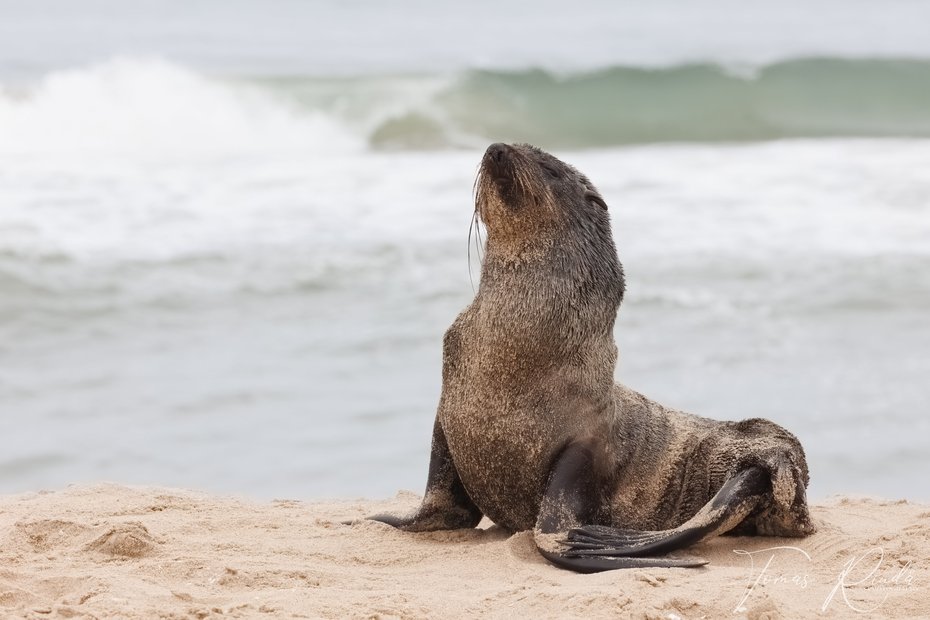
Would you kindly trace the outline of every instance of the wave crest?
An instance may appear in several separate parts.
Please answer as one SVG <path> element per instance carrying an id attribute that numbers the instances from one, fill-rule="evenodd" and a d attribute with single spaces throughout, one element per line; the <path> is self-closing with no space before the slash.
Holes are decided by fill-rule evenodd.
<path id="1" fill-rule="evenodd" d="M 434 99 L 435 109 L 455 131 L 487 140 L 526 141 L 554 148 L 580 148 L 656 142 L 709 142 L 830 137 L 930 137 L 930 62 L 914 60 L 852 60 L 823 58 L 785 61 L 748 72 L 706 63 L 662 68 L 614 67 L 591 73 L 559 75 L 541 70 L 514 72 L 476 71 L 466 74 Z"/>
<path id="2" fill-rule="evenodd" d="M 232 84 L 206 78 L 187 69 L 157 58 L 143 59 L 113 59 L 94 67 L 53 72 L 33 84 L 18 88 L 0 88 L 0 154 L 65 153 L 167 154 L 173 157 L 189 154 L 197 155 L 232 154 L 244 150 L 321 149 L 342 151 L 360 148 L 365 143 L 323 110 L 297 109 L 272 93 L 249 84 Z"/>
<path id="3" fill-rule="evenodd" d="M 339 78 L 304 77 L 213 79 L 159 59 L 119 59 L 93 67 L 53 73 L 25 89 L 0 88 L 0 154 L 58 151 L 77 152 L 232 154 L 242 151 L 298 151 L 312 155 L 390 149 L 421 150 L 482 146 L 491 141 L 526 141 L 556 150 L 658 142 L 714 142 L 827 137 L 930 137 L 930 60 L 809 58 L 776 63 L 748 70 L 712 64 L 692 64 L 659 68 L 619 66 L 591 72 L 559 74 L 542 70 L 505 71 L 475 70 L 453 75 L 343 77 Z"/>

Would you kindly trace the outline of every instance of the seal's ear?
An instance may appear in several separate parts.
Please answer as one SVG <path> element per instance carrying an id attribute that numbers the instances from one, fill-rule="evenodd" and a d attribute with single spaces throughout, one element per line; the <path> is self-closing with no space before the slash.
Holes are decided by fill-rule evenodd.
<path id="1" fill-rule="evenodd" d="M 586 189 L 584 197 L 585 199 L 596 204 L 605 210 L 608 210 L 607 204 L 599 194 L 591 189 Z"/>

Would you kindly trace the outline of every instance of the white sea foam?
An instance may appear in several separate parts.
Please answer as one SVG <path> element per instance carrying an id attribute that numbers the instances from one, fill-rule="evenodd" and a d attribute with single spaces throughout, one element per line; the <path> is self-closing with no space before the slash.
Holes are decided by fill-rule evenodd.
<path id="1" fill-rule="evenodd" d="M 209 80 L 189 70 L 157 58 L 123 58 L 84 68 L 54 71 L 34 83 L 0 91 L 0 157 L 52 153 L 79 158 L 104 154 L 127 156 L 185 158 L 191 156 L 234 157 L 241 152 L 294 151 L 338 154 L 357 151 L 365 142 L 330 115 L 310 110 L 300 110 L 254 87 Z"/>

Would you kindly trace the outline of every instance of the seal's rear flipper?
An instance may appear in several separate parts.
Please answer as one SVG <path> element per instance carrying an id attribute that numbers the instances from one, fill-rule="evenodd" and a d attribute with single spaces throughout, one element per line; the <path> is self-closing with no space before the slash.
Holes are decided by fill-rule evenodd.
<path id="1" fill-rule="evenodd" d="M 713 498 L 693 517 L 677 528 L 663 531 L 639 531 L 592 525 L 588 525 L 572 529 L 562 543 L 568 547 L 563 553 L 572 557 L 609 557 L 613 556 L 640 557 L 648 555 L 660 555 L 692 545 L 730 530 L 751 514 L 770 487 L 768 475 L 760 468 L 752 467 L 741 472 L 728 480 Z"/>
<path id="2" fill-rule="evenodd" d="M 557 566 L 581 573 L 592 573 L 625 568 L 649 568 L 653 567 L 670 568 L 685 568 L 698 567 L 707 564 L 707 560 L 699 558 L 657 558 L 635 557 L 575 557 L 567 556 L 561 553 L 554 553 L 539 549 L 541 555 Z"/>
<path id="3" fill-rule="evenodd" d="M 724 533 L 740 523 L 756 509 L 763 497 L 771 488 L 769 477 L 761 468 L 751 467 L 730 478 L 710 501 L 693 517 L 677 528 L 661 531 L 641 531 L 594 525 L 572 527 L 571 522 L 584 522 L 592 510 L 593 489 L 597 476 L 593 468 L 591 442 L 575 442 L 567 447 L 556 461 L 540 511 L 536 529 L 536 543 L 542 555 L 559 566 L 580 572 L 592 572 L 635 567 L 687 567 L 705 564 L 704 560 L 645 557 L 660 555 L 689 546 L 705 539 Z"/>

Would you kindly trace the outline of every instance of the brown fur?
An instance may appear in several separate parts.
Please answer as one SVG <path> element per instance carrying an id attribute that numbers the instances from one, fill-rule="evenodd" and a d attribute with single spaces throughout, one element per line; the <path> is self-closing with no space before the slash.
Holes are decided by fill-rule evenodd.
<path id="1" fill-rule="evenodd" d="M 719 422 L 666 408 L 613 381 L 618 352 L 613 337 L 614 320 L 624 293 L 624 276 L 613 241 L 606 204 L 589 180 L 577 170 L 533 146 L 495 144 L 485 154 L 476 184 L 476 211 L 488 230 L 480 286 L 474 299 L 445 333 L 443 353 L 443 386 L 436 419 L 426 495 L 419 509 L 408 516 L 380 515 L 371 518 L 411 531 L 475 526 L 483 514 L 509 530 L 535 529 L 540 548 L 552 550 L 556 534 L 582 525 L 609 526 L 631 530 L 670 530 L 687 522 L 709 536 L 737 527 L 737 532 L 797 536 L 813 532 L 804 494 L 809 477 L 803 450 L 795 437 L 770 421 Z M 751 470 L 760 482 L 750 491 L 729 492 L 723 505 L 712 500 L 728 480 Z M 624 565 L 667 565 L 661 561 L 629 559 Z"/>
<path id="2" fill-rule="evenodd" d="M 600 507 L 592 518 L 599 523 L 634 529 L 665 529 L 677 526 L 695 514 L 733 473 L 751 463 L 770 471 L 775 491 L 767 507 L 742 526 L 745 531 L 796 536 L 813 530 L 804 500 L 808 473 L 803 451 L 796 437 L 769 421 L 718 422 L 666 408 L 613 381 L 617 352 L 613 337 L 614 320 L 624 292 L 624 278 L 611 235 L 608 214 L 597 191 L 584 175 L 545 152 L 527 145 L 494 145 L 484 159 L 477 184 L 477 212 L 487 227 L 487 244 L 479 292 L 447 331 L 444 343 L 443 388 L 437 416 L 457 470 L 468 495 L 485 515 L 503 526 L 517 531 L 534 527 L 553 460 L 568 443 L 580 437 L 591 437 L 602 450 L 598 457 Z"/>

